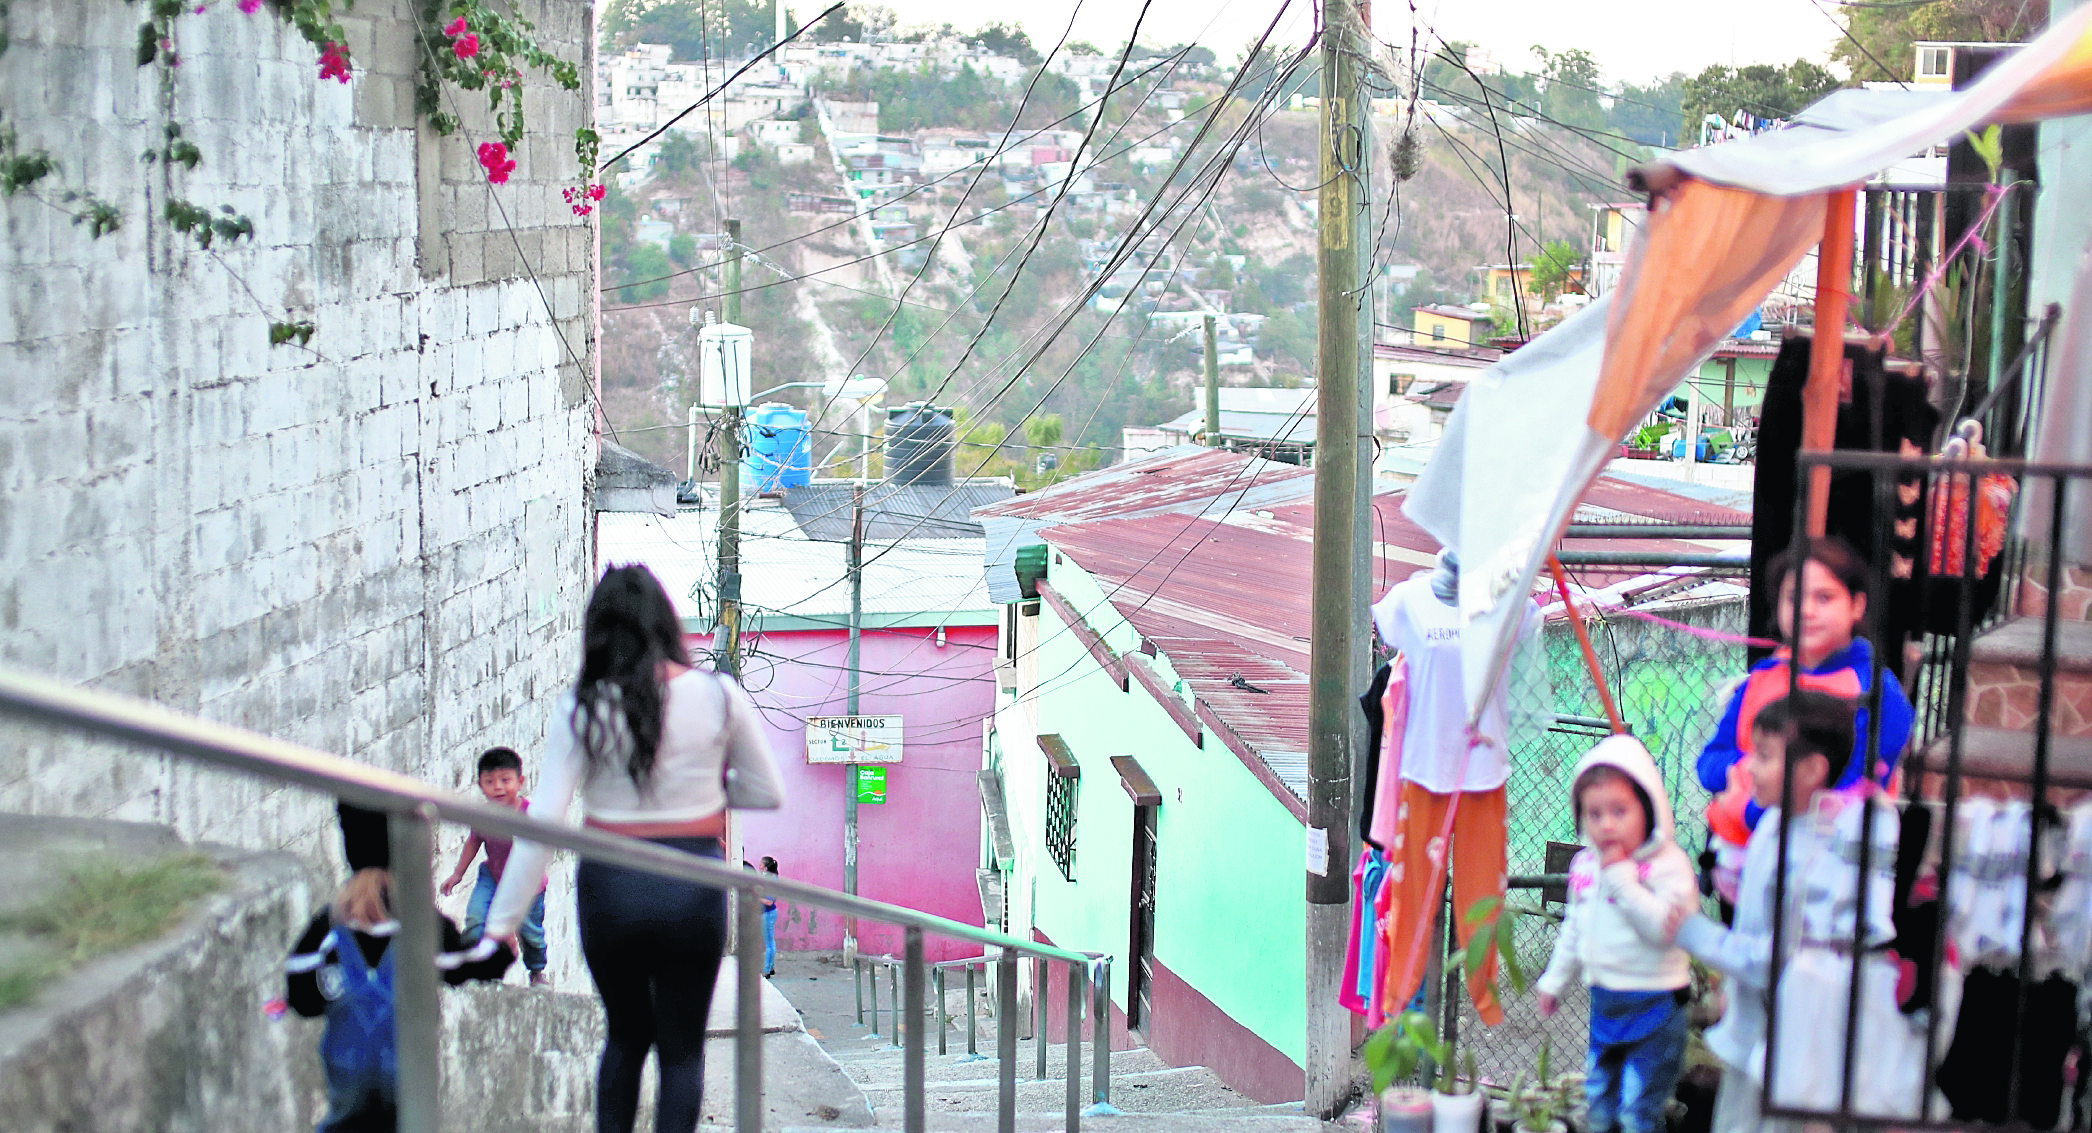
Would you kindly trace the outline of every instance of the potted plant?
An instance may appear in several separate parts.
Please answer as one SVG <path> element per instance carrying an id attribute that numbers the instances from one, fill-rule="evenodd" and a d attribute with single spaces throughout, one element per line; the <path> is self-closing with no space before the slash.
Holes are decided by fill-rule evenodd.
<path id="1" fill-rule="evenodd" d="M 1566 1133 L 1568 1116 L 1571 1106 L 1570 1076 L 1550 1080 L 1550 1044 L 1543 1043 L 1535 1068 L 1536 1081 L 1528 1088 L 1516 1093 L 1512 1103 L 1518 1133 Z"/>
<path id="2" fill-rule="evenodd" d="M 1435 1088 L 1428 1094 L 1431 1133 L 1480 1133 L 1483 1107 L 1490 1097 L 1482 1090 L 1473 1051 L 1460 1051 L 1452 1035 L 1443 1038 L 1427 1013 L 1409 1010 L 1370 1036 L 1360 1052 L 1371 1073 L 1372 1087 L 1380 1101 L 1383 1133 L 1417 1133 L 1417 1091 L 1390 1089 L 1397 1080 L 1412 1081 L 1429 1069 Z M 1494 957 L 1516 993 L 1525 990 L 1525 969 L 1517 954 L 1514 941 L 1515 914 L 1524 910 L 1506 907 L 1500 898 L 1490 897 L 1476 902 L 1466 910 L 1462 920 L 1472 933 L 1458 960 L 1465 972 L 1479 972 Z M 1389 1121 L 1399 1113 L 1399 1124 Z"/>
<path id="3" fill-rule="evenodd" d="M 1393 1133 L 1397 1126 L 1388 1121 L 1391 1101 L 1408 1116 L 1400 1128 L 1409 1133 L 1416 1113 L 1414 1093 L 1390 1090 L 1393 1081 L 1414 1078 L 1428 1066 L 1436 1086 L 1428 1095 L 1431 1133 L 1479 1133 L 1481 1112 L 1485 1097 L 1478 1089 L 1473 1052 L 1458 1052 L 1453 1041 L 1441 1038 L 1428 1016 L 1420 1011 L 1409 1011 L 1367 1039 L 1362 1054 L 1372 1074 L 1373 1089 L 1381 1096 L 1382 1122 L 1384 1133 Z M 1464 1068 L 1464 1075 L 1456 1073 L 1456 1067 Z"/>

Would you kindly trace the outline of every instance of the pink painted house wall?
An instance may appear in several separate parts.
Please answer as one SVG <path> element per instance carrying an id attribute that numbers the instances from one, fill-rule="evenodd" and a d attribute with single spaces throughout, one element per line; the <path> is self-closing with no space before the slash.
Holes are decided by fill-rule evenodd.
<path id="1" fill-rule="evenodd" d="M 980 859 L 982 812 L 976 775 L 982 766 L 983 722 L 993 710 L 996 628 L 992 626 L 949 627 L 939 647 L 935 627 L 864 630 L 860 639 L 860 713 L 903 715 L 903 762 L 888 767 L 888 803 L 859 808 L 859 894 L 976 926 L 983 924 L 975 871 Z M 842 889 L 846 767 L 806 763 L 803 717 L 846 713 L 847 632 L 821 629 L 766 632 L 752 639 L 744 668 L 745 685 L 764 715 L 788 802 L 777 812 L 743 812 L 737 816 L 745 860 L 776 856 L 782 876 Z M 839 950 L 843 921 L 829 911 L 784 904 L 776 927 L 779 950 Z M 896 926 L 860 922 L 857 936 L 862 953 L 900 955 L 903 937 Z M 979 955 L 980 946 L 931 936 L 924 942 L 932 961 Z"/>

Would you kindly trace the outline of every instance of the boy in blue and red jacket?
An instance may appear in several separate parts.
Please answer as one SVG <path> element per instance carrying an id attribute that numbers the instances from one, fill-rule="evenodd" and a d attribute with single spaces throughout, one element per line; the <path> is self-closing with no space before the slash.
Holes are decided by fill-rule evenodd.
<path id="1" fill-rule="evenodd" d="M 1845 541 L 1832 537 L 1812 540 L 1804 557 L 1791 548 L 1772 560 L 1766 575 L 1777 582 L 1776 618 L 1782 637 L 1799 650 L 1800 689 L 1830 694 L 1855 705 L 1855 749 L 1831 790 L 1853 787 L 1862 779 L 1870 725 L 1868 708 L 1874 664 L 1870 642 L 1860 632 L 1866 617 L 1872 573 Z M 1757 711 L 1789 693 L 1790 649 L 1782 649 L 1756 665 L 1732 695 L 1717 729 L 1696 762 L 1700 785 L 1718 794 L 1708 805 L 1709 850 L 1716 891 L 1725 903 L 1734 904 L 1737 874 L 1748 839 L 1764 810 L 1753 801 L 1739 763 L 1750 750 Z M 1892 668 L 1883 666 L 1877 755 L 1877 783 L 1888 785 L 1911 734 L 1914 713 Z M 1793 626 L 1798 583 L 1801 626 Z"/>

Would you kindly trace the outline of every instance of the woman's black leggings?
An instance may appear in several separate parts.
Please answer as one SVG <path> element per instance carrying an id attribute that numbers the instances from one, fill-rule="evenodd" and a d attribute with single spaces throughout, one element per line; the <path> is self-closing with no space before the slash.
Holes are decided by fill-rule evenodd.
<path id="1" fill-rule="evenodd" d="M 586 860 L 577 873 L 578 920 L 583 951 L 604 1008 L 608 1032 L 599 1068 L 596 1107 L 598 1133 L 631 1133 L 635 1123 L 642 1066 L 649 1048 L 658 1050 L 659 1088 L 655 1133 L 692 1133 L 700 1120 L 706 1023 L 724 945 L 728 903 L 725 891 Z M 717 858 L 723 855 L 717 838 L 672 838 L 655 840 L 676 850 Z"/>

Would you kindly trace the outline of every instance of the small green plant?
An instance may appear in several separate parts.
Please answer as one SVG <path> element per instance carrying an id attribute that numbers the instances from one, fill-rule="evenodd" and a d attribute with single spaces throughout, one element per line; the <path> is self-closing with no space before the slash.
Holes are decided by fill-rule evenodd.
<path id="1" fill-rule="evenodd" d="M 1497 968 L 1508 981 L 1514 994 L 1522 994 L 1527 987 L 1526 966 L 1516 951 L 1515 930 L 1517 916 L 1525 910 L 1506 904 L 1501 897 L 1487 897 L 1474 902 L 1463 915 L 1463 925 L 1472 933 L 1461 957 L 1464 972 L 1470 974 L 1485 970 L 1492 956 L 1497 962 Z M 1491 989 L 1496 990 L 1492 976 Z"/>
<path id="2" fill-rule="evenodd" d="M 22 933 L 42 947 L 40 957 L 0 970 L 0 1010 L 29 1000 L 41 985 L 76 964 L 155 939 L 175 927 L 193 901 L 216 890 L 224 883 L 223 871 L 205 855 L 189 852 L 135 867 L 113 856 L 91 859 L 75 867 L 58 890 L 22 911 L 0 919 L 0 927 Z"/>
<path id="3" fill-rule="evenodd" d="M 1420 1011 L 1408 1011 L 1368 1037 L 1360 1052 L 1372 1076 L 1374 1092 L 1386 1089 L 1395 1080 L 1415 1078 L 1426 1065 L 1435 1070 L 1438 1092 L 1449 1094 L 1471 1092 L 1479 1083 L 1472 1051 L 1458 1051 L 1452 1038 L 1441 1039 L 1429 1016 Z M 1492 956 L 1515 993 L 1523 993 L 1527 985 L 1526 968 L 1515 947 L 1515 920 L 1524 910 L 1506 904 L 1500 897 L 1487 897 L 1470 904 L 1461 921 L 1472 932 L 1468 943 L 1458 957 L 1464 976 L 1486 970 Z M 1544 1081 L 1546 1066 L 1544 1050 L 1540 1069 Z M 1496 991 L 1494 975 L 1490 981 L 1491 991 Z"/>
<path id="4" fill-rule="evenodd" d="M 1456 1060 L 1455 1044 L 1449 1039 L 1442 1040 L 1428 1016 L 1423 1011 L 1407 1011 L 1368 1038 L 1360 1052 L 1371 1074 L 1374 1092 L 1384 1090 L 1396 1080 L 1416 1078 L 1427 1067 L 1435 1069 L 1438 1093 L 1455 1093 L 1459 1084 L 1454 1075 Z M 1467 1081 L 1471 1086 L 1475 1080 L 1473 1055 L 1467 1052 Z"/>
<path id="5" fill-rule="evenodd" d="M 1965 133 L 1965 138 L 1972 152 L 1984 162 L 1989 173 L 1991 184 L 1998 183 L 2003 161 L 2001 126 L 1993 124 L 1987 127 L 1979 134 L 1972 131 Z"/>
<path id="6" fill-rule="evenodd" d="M 1512 1089 L 1508 1099 L 1518 1127 L 1530 1133 L 1550 1133 L 1571 1111 L 1571 1100 L 1566 1078 L 1557 1082 L 1551 1075 L 1551 1044 L 1543 1042 L 1534 1067 L 1534 1081 L 1527 1083 L 1522 1072 Z"/>

